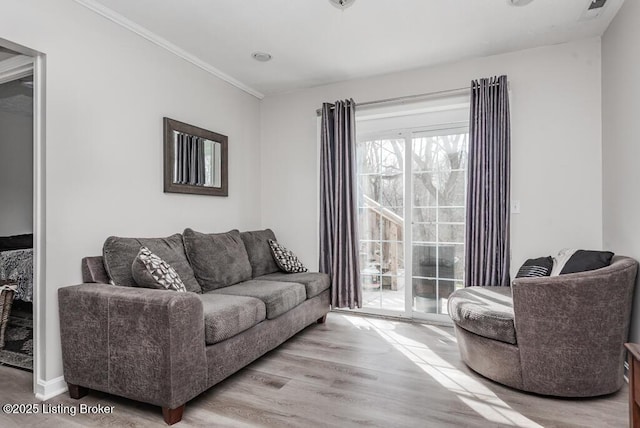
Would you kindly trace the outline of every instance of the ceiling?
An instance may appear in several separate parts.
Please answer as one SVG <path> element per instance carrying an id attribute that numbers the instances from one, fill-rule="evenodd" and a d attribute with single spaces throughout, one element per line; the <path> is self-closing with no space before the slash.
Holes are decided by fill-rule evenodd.
<path id="1" fill-rule="evenodd" d="M 591 19 L 581 19 L 592 0 L 534 0 L 529 5 L 518 7 L 508 5 L 506 0 L 358 0 L 349 8 L 340 11 L 326 0 L 256 0 L 252 1 L 158 0 L 75 0 L 80 3 L 125 26 L 255 95 L 271 94 L 347 80 L 430 66 L 472 57 L 479 57 L 602 35 L 624 0 L 608 0 L 599 17 Z M 253 51 L 269 52 L 274 58 L 269 62 L 262 63 L 250 58 Z"/>

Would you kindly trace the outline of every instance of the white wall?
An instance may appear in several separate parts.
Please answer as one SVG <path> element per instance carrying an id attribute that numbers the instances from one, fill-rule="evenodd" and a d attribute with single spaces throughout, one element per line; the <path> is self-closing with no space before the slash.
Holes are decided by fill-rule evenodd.
<path id="1" fill-rule="evenodd" d="M 0 110 L 0 236 L 6 236 L 33 233 L 33 190 L 33 122 L 32 117 Z"/>
<path id="2" fill-rule="evenodd" d="M 107 236 L 163 236 L 182 231 L 186 226 L 205 231 L 225 231 L 232 228 L 247 229 L 258 227 L 260 220 L 259 100 L 201 70 L 70 0 L 8 0 L 3 2 L 0 18 L 0 37 L 42 52 L 46 54 L 46 287 L 44 321 L 47 359 L 42 375 L 44 381 L 52 381 L 62 375 L 58 317 L 57 288 L 81 282 L 80 261 L 83 256 L 101 254 L 102 244 Z M 229 198 L 163 193 L 162 150 L 162 121 L 163 115 L 227 135 L 229 139 Z"/>
<path id="3" fill-rule="evenodd" d="M 602 245 L 601 70 L 599 38 L 533 49 L 385 76 L 344 82 L 265 98 L 261 104 L 262 178 L 262 225 L 273 228 L 280 239 L 313 268 L 317 267 L 318 196 L 316 191 L 318 176 L 317 120 L 315 111 L 323 103 L 351 97 L 357 102 L 362 102 L 464 87 L 473 79 L 507 73 L 511 84 L 512 156 L 512 197 L 521 201 L 521 214 L 512 216 L 512 271 L 516 270 L 526 258 L 550 255 L 565 247 L 599 249 Z"/>
<path id="4" fill-rule="evenodd" d="M 603 115 L 603 220 L 604 244 L 613 251 L 640 260 L 640 198 L 636 187 L 640 181 L 640 170 L 637 163 L 640 158 L 640 83 L 638 79 L 640 75 L 640 59 L 637 54 L 637 43 L 640 38 L 640 1 L 626 1 L 620 11 L 603 36 L 602 47 L 603 62 L 602 67 Z M 636 342 L 640 341 L 640 292 L 636 289 L 631 329 L 631 341 Z"/>

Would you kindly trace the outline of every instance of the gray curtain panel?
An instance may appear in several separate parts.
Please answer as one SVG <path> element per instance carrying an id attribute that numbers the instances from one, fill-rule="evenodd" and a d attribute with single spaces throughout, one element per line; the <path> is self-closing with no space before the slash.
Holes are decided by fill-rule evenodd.
<path id="1" fill-rule="evenodd" d="M 176 133 L 176 150 L 175 154 L 176 158 L 175 163 L 176 168 L 175 173 L 175 182 L 179 184 L 184 184 L 184 172 L 185 170 L 183 166 L 183 155 L 185 142 L 184 141 L 184 135 L 180 133 Z"/>
<path id="2" fill-rule="evenodd" d="M 510 248 L 510 121 L 507 79 L 506 75 L 472 81 L 471 86 L 471 100 L 466 219 L 465 286 L 509 286 Z"/>
<path id="3" fill-rule="evenodd" d="M 355 103 L 350 99 L 333 104 L 323 103 L 322 110 L 320 192 L 320 271 L 330 275 L 332 295 L 331 302 L 333 308 L 354 308 L 362 306 L 362 293 L 360 279 L 357 210 L 355 114 Z"/>
<path id="4" fill-rule="evenodd" d="M 198 137 L 197 140 L 197 179 L 196 183 L 201 186 L 205 184 L 205 139 Z"/>
<path id="5" fill-rule="evenodd" d="M 189 136 L 190 145 L 189 146 L 190 151 L 189 152 L 189 162 L 190 166 L 189 173 L 189 184 L 197 185 L 197 176 L 198 170 L 197 172 L 198 166 L 197 159 L 198 153 L 197 146 L 198 138 L 194 136 Z"/>
<path id="6" fill-rule="evenodd" d="M 180 163 L 183 169 L 182 174 L 183 180 L 182 184 L 189 184 L 189 180 L 190 176 L 189 177 L 190 161 L 190 140 L 188 136 L 183 134 L 183 143 L 182 158 L 180 159 Z"/>
<path id="7" fill-rule="evenodd" d="M 204 143 L 204 139 L 196 136 L 181 133 L 177 133 L 176 168 L 176 183 L 182 184 L 199 185 L 201 186 L 205 184 L 205 166 Z"/>

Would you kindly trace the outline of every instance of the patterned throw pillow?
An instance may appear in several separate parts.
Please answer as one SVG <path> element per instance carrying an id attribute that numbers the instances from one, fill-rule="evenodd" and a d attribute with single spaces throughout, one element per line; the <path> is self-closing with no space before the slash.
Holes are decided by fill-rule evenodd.
<path id="1" fill-rule="evenodd" d="M 278 267 L 285 272 L 290 273 L 296 273 L 307 272 L 307 268 L 302 263 L 293 253 L 273 240 L 269 240 L 271 251 Z"/>
<path id="2" fill-rule="evenodd" d="M 132 265 L 132 275 L 137 285 L 141 287 L 150 288 L 172 290 L 183 292 L 187 291 L 184 284 L 177 273 L 171 266 L 158 256 L 150 251 L 147 247 L 142 246 L 139 251 Z"/>
<path id="3" fill-rule="evenodd" d="M 522 265 L 517 274 L 515 278 L 538 277 L 550 276 L 553 266 L 553 258 L 550 256 L 546 257 L 542 257 L 534 259 L 529 259 Z"/>

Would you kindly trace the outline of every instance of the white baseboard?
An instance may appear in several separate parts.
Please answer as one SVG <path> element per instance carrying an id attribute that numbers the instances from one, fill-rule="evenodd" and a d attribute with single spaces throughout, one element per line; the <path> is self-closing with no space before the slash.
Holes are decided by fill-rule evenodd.
<path id="1" fill-rule="evenodd" d="M 39 400 L 44 401 L 54 397 L 67 391 L 68 388 L 63 376 L 61 376 L 54 379 L 47 381 L 38 380 L 36 386 L 35 397 Z"/>

